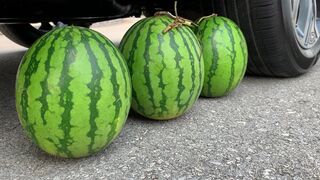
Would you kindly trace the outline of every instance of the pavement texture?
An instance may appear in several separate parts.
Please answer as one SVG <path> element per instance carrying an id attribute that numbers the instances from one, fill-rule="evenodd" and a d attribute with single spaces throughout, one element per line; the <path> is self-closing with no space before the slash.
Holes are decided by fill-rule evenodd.
<path id="1" fill-rule="evenodd" d="M 215 99 L 200 98 L 192 109 L 181 117 L 175 120 L 164 122 L 150 121 L 138 115 L 131 113 L 121 134 L 114 142 L 103 151 L 91 157 L 73 160 L 56 158 L 49 156 L 40 150 L 27 139 L 20 125 L 15 108 L 14 86 L 16 72 L 21 58 L 25 52 L 23 48 L 12 45 L 8 49 L 10 42 L 0 37 L 1 46 L 8 47 L 0 51 L 0 179 L 148 179 L 301 179 L 320 179 L 320 65 L 316 65 L 310 72 L 297 78 L 287 79 L 264 78 L 258 77 L 246 77 L 237 90 L 233 93 L 226 97 Z M 103 32 L 108 31 L 100 27 Z M 3 45 L 4 40 L 7 44 Z"/>

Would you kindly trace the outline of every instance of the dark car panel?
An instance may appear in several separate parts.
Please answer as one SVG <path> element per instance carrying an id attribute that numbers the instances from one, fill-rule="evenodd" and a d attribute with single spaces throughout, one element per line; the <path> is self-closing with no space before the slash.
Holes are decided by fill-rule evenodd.
<path id="1" fill-rule="evenodd" d="M 104 20 L 133 15 L 136 9 L 133 3 L 135 1 L 117 0 L 94 0 L 88 1 L 66 0 L 16 0 L 4 1 L 2 0 L 0 10 L 0 22 L 4 23 L 9 22 L 9 23 L 20 22 L 30 22 L 49 21 L 53 21 L 86 20 L 93 20 L 97 21 L 101 19 L 105 19 Z"/>
<path id="2" fill-rule="evenodd" d="M 1 0 L 0 13 L 0 23 L 24 23 L 52 21 L 66 21 L 64 22 L 73 21 L 71 22 L 79 21 L 92 22 L 112 19 L 131 16 L 140 16 L 143 10 L 146 15 L 150 15 L 159 10 L 174 11 L 174 0 L 92 0 L 88 1 L 66 0 L 9 0 L 11 1 Z M 180 1 L 178 7 L 179 14 L 185 17 L 193 19 L 196 18 L 200 11 L 206 14 L 210 14 L 214 8 L 219 5 L 221 0 L 201 0 L 199 1 Z"/>

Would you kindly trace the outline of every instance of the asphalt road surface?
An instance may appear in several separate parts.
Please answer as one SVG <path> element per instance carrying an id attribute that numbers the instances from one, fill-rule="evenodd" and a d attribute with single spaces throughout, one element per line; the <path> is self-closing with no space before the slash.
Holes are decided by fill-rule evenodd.
<path id="1" fill-rule="evenodd" d="M 298 78 L 284 79 L 253 77 L 246 77 L 238 89 L 229 96 L 216 99 L 210 99 L 200 98 L 192 110 L 176 120 L 164 122 L 151 121 L 131 113 L 121 134 L 110 146 L 100 153 L 90 157 L 75 160 L 54 158 L 44 153 L 40 150 L 27 139 L 19 123 L 15 109 L 14 87 L 16 71 L 20 60 L 24 53 L 25 49 L 15 45 L 1 36 L 0 43 L 0 179 L 130 179 L 211 179 L 215 178 L 226 179 L 320 179 L 320 65 L 316 65 L 311 72 Z M 112 25 L 107 23 L 96 28 L 117 42 L 125 30 L 129 25 L 121 21 Z M 115 36 L 109 28 L 121 28 Z"/>

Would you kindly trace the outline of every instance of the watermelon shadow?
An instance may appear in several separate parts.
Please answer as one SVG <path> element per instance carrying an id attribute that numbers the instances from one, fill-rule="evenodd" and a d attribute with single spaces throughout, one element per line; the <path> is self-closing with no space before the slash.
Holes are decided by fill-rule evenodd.
<path id="1" fill-rule="evenodd" d="M 183 114 L 182 116 L 167 120 L 156 120 L 145 117 L 131 109 L 129 113 L 128 120 L 127 118 L 127 123 L 135 123 L 152 124 L 161 125 L 170 124 L 174 122 L 176 123 L 180 121 L 186 114 Z"/>
<path id="2" fill-rule="evenodd" d="M 19 64 L 22 57 L 25 53 L 25 51 L 18 51 L 14 52 L 6 52 L 4 53 L 0 52 L 0 100 L 1 98 L 0 105 L 0 114 L 3 116 L 0 116 L 0 126 L 2 130 L 4 124 L 4 131 L 0 131 L 2 134 L 2 132 L 6 133 L 6 127 L 14 126 L 18 121 L 16 114 L 15 107 L 15 85 L 16 75 Z"/>

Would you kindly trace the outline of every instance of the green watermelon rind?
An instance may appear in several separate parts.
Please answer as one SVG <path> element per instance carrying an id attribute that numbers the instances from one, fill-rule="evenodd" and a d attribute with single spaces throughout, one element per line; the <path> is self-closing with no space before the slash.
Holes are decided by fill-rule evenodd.
<path id="1" fill-rule="evenodd" d="M 133 96 L 132 109 L 144 116 L 151 119 L 160 120 L 164 120 L 173 119 L 180 116 L 190 109 L 199 97 L 202 87 L 204 73 L 203 72 L 203 60 L 201 54 L 201 47 L 195 35 L 189 27 L 183 26 L 173 29 L 166 33 L 163 33 L 163 30 L 174 21 L 166 16 L 157 16 L 144 19 L 135 24 L 125 35 L 120 44 L 120 50 L 126 59 L 131 75 L 133 87 Z"/>
<path id="2" fill-rule="evenodd" d="M 212 16 L 201 20 L 197 29 L 197 36 L 202 46 L 205 66 L 205 73 L 203 89 L 200 96 L 207 97 L 221 97 L 229 94 L 235 90 L 242 81 L 246 71 L 248 60 L 248 50 L 245 38 L 239 27 L 230 19 L 220 16 Z"/>
<path id="3" fill-rule="evenodd" d="M 39 39 L 26 53 L 22 60 L 18 70 L 16 85 L 16 107 L 21 124 L 33 142 L 46 152 L 55 156 L 69 158 L 76 158 L 85 157 L 100 151 L 117 137 L 121 130 L 127 118 L 131 102 L 131 82 L 128 69 L 122 56 L 113 44 L 106 38 L 102 35 L 92 30 L 86 28 L 76 27 L 68 27 L 56 28 Z"/>

